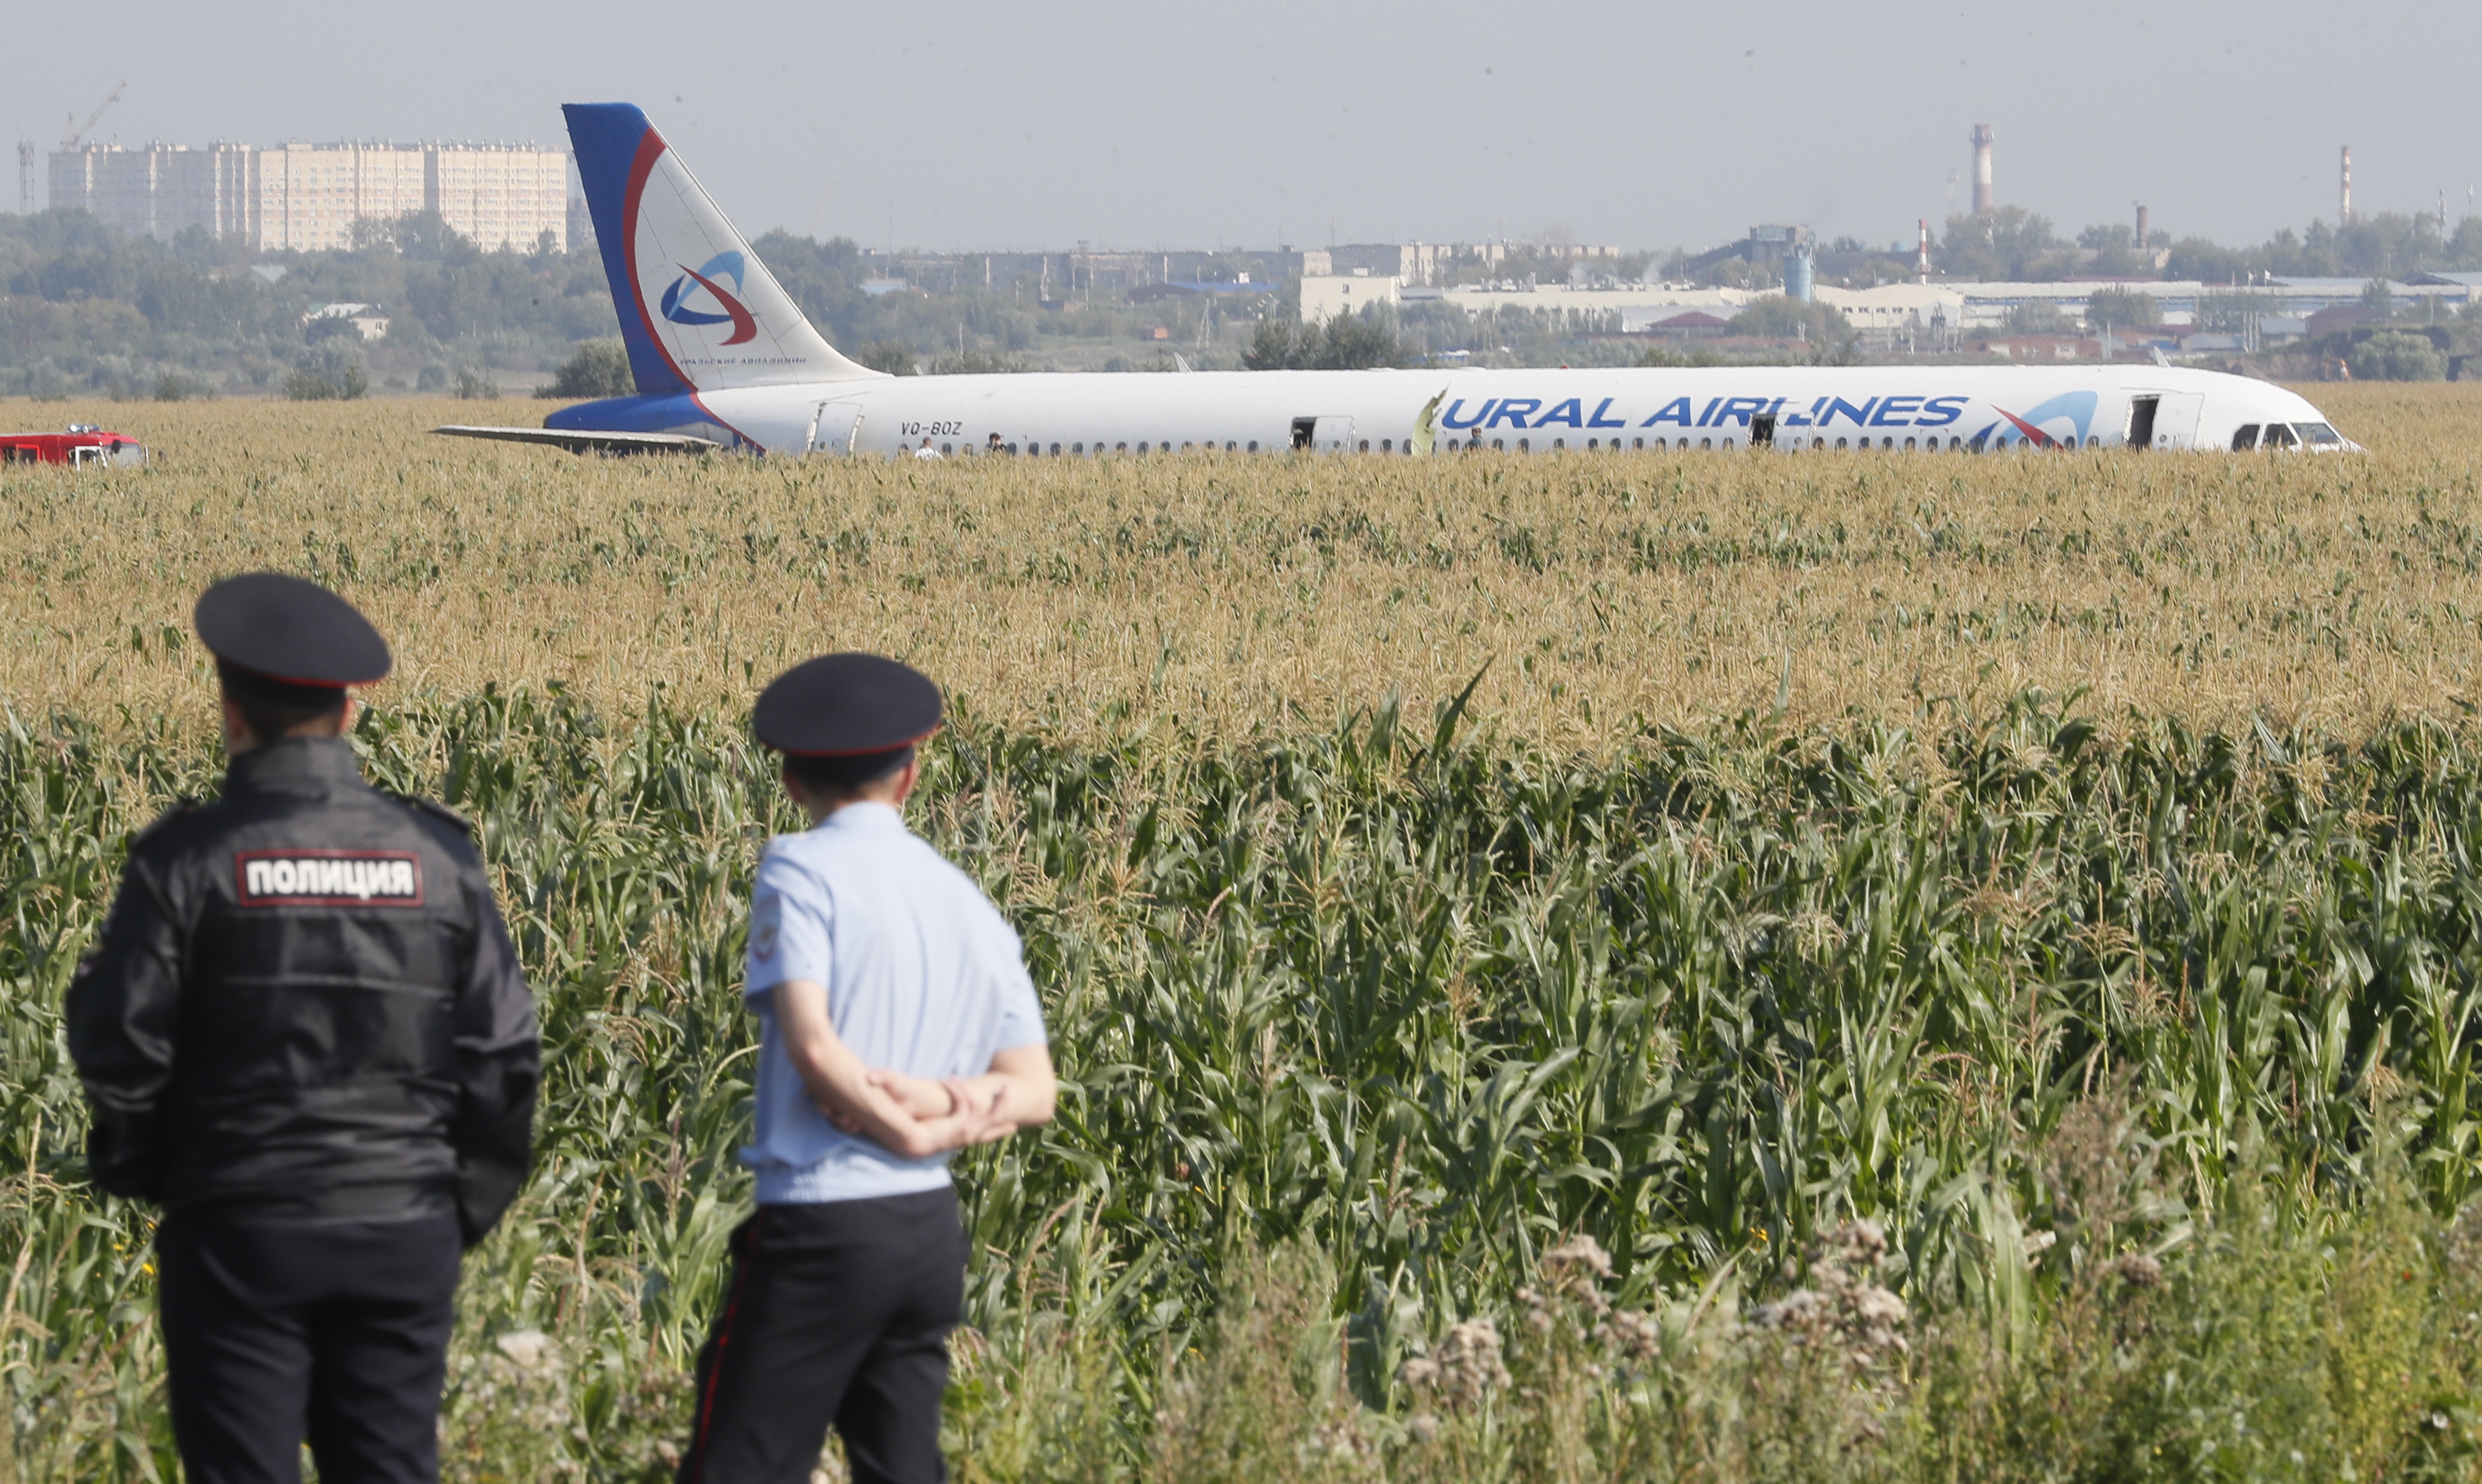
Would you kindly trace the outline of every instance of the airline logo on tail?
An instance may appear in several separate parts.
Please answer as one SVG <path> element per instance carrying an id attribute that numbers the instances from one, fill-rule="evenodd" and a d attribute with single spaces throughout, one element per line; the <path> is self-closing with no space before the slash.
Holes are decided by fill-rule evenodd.
<path id="1" fill-rule="evenodd" d="M 720 277 L 729 277 L 734 290 L 742 288 L 745 271 L 743 253 L 734 250 L 719 253 L 696 270 L 680 264 L 683 273 L 665 289 L 659 300 L 661 313 L 669 322 L 688 326 L 705 326 L 729 323 L 734 327 L 730 335 L 720 343 L 726 346 L 742 344 L 756 338 L 756 320 L 734 293 L 727 291 L 715 280 Z M 686 302 L 692 294 L 701 290 L 724 311 L 720 313 L 702 311 Z"/>
<path id="2" fill-rule="evenodd" d="M 647 395 L 872 379 L 882 375 L 846 359 L 821 338 L 791 298 L 639 109 L 627 104 L 565 105 L 580 177 L 594 219 L 638 390 Z"/>

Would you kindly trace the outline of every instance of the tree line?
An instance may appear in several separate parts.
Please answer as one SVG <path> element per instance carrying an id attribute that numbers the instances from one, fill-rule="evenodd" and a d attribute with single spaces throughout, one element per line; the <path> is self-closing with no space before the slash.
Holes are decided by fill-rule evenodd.
<path id="1" fill-rule="evenodd" d="M 0 218 L 0 395 L 179 395 L 217 390 L 351 396 L 369 390 L 425 390 L 478 395 L 547 384 L 569 396 L 616 387 L 617 346 L 581 362 L 579 346 L 618 334 L 600 256 L 591 250 L 483 251 L 430 212 L 361 224 L 346 251 L 256 254 L 193 227 L 168 243 L 119 233 L 81 210 Z M 1404 364 L 1454 349 L 1495 363 L 1621 363 L 1637 350 L 1579 338 L 1579 325 L 1556 315 L 1467 315 L 1448 305 L 1405 305 L 1393 315 L 1302 327 L 1290 288 L 1139 304 L 1108 290 L 1064 304 L 1034 278 L 923 289 L 873 280 L 889 266 L 850 240 L 772 231 L 754 242 L 758 254 L 822 332 L 866 363 L 898 373 L 1012 370 L 1079 358 L 1076 341 L 1155 344 L 1152 359 L 1113 358 L 1104 368 L 1173 367 L 1175 349 L 1192 364 L 1294 368 Z M 2013 206 L 1948 218 L 1936 249 L 1937 267 L 1952 277 L 2043 280 L 2113 274 L 2243 285 L 2269 275 L 2400 278 L 2423 271 L 2482 271 L 2482 216 L 2446 226 L 2439 216 L 2381 213 L 2278 233 L 2251 248 L 2157 233 L 2139 245 L 2127 224 L 2099 225 L 2065 238 L 2045 216 Z M 1735 319 L 1732 333 L 1839 344 L 1850 332 L 1837 319 L 1772 305 Z M 336 303 L 376 305 L 389 324 L 376 340 L 314 310 Z M 1842 243 L 1822 254 L 1823 267 L 1844 251 L 1872 277 L 1911 268 Z M 1757 286 L 1756 265 L 1729 257 L 1699 276 Z M 2133 291 L 2111 321 L 2147 324 L 2143 291 Z M 1610 266 L 1658 277 L 1679 269 L 1640 255 Z"/>
<path id="2" fill-rule="evenodd" d="M 2090 225 L 2072 238 L 2061 237 L 2047 218 L 2020 206 L 2003 206 L 1987 213 L 1950 216 L 1937 246 L 1936 267 L 1953 278 L 2046 282 L 2075 277 L 2158 278 L 2239 285 L 2267 277 L 2400 278 L 2420 272 L 2482 271 L 2482 216 L 2469 216 L 2448 230 L 2436 214 L 2371 213 L 2336 226 L 2319 220 L 2298 233 L 2285 227 L 2255 247 L 2230 248 L 2197 236 L 2177 238 L 2157 229 L 2140 246 L 2129 223 Z"/>

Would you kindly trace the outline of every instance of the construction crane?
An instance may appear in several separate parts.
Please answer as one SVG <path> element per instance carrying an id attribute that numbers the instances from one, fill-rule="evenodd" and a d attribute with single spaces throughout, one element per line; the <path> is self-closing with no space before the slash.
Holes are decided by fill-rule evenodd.
<path id="1" fill-rule="evenodd" d="M 110 108 L 119 100 L 128 84 L 124 78 L 88 117 L 83 125 L 78 124 L 73 110 L 65 116 L 65 133 L 60 146 L 63 153 L 75 150 Z M 20 210 L 23 215 L 33 215 L 35 148 L 33 141 L 21 139 L 18 145 Z"/>
<path id="2" fill-rule="evenodd" d="M 68 131 L 65 136 L 62 146 L 64 151 L 73 150 L 111 107 L 120 99 L 127 83 L 123 79 L 88 118 L 82 126 L 76 124 L 73 111 L 65 117 L 65 126 Z"/>

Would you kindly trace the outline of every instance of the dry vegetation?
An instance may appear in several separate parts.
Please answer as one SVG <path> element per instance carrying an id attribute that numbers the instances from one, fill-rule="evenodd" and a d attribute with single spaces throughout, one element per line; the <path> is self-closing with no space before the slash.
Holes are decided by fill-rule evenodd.
<path id="1" fill-rule="evenodd" d="M 687 1364 L 722 1288 L 725 1235 L 745 1206 L 751 1020 L 738 990 L 749 878 L 761 840 L 795 823 L 744 723 L 752 684 L 801 650 L 865 644 L 912 654 L 966 694 L 966 716 L 934 741 L 916 825 L 1005 905 L 1023 936 L 1065 1080 L 1060 1121 L 960 1164 L 975 1258 L 946 1443 L 964 1484 L 1307 1479 L 1318 1484 L 1754 1484 L 1815 1480 L 2482 1480 L 2482 731 L 2460 712 L 2477 682 L 2472 389 L 2320 388 L 2369 459 L 1852 456 L 871 464 L 590 461 L 428 438 L 420 429 L 471 406 L 13 408 L 11 420 L 106 417 L 164 450 L 142 473 L 0 473 L 12 532 L 1 612 L 0 942 L 0 1484 L 172 1477 L 145 1209 L 90 1189 L 60 997 L 108 902 L 130 827 L 220 771 L 188 606 L 210 576 L 262 564 L 330 576 L 382 619 L 406 664 L 356 732 L 375 782 L 443 798 L 474 820 L 541 1008 L 549 1055 L 535 1179 L 466 1270 L 445 1417 L 450 1479 L 661 1481 L 686 1426 Z M 1481 737 L 1433 707 L 1488 658 Z"/>
<path id="2" fill-rule="evenodd" d="M 2351 732 L 2403 715 L 2452 715 L 2482 687 L 2482 517 L 2474 510 L 2482 388 L 2336 385 L 2312 390 L 2368 458 L 1583 455 L 1416 461 L 1196 458 L 944 464 L 575 459 L 547 451 L 433 438 L 428 426 L 478 413 L 470 403 L 8 405 L 0 421 L 106 420 L 159 449 L 152 468 L 117 474 L 12 469 L 0 481 L 10 532 L 0 607 L 0 696 L 23 711 L 179 710 L 198 697 L 186 620 L 194 593 L 218 574 L 267 565 L 330 578 L 374 613 L 399 645 L 402 697 L 557 680 L 596 701 L 633 710 L 659 679 L 685 701 L 737 703 L 782 662 L 824 648 L 875 647 L 912 656 L 952 685 L 972 713 L 1081 737 L 1120 707 L 1217 732 L 1320 723 L 1397 688 L 1419 710 L 1491 662 L 1476 710 L 1502 732 L 1568 745 L 1754 711 L 1915 722 L 1941 698 L 2089 687 L 2088 708 L 2241 726 L 2252 717 Z"/>

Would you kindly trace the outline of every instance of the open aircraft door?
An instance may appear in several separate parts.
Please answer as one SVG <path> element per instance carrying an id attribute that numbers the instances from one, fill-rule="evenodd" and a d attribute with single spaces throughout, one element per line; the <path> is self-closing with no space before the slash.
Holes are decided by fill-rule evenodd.
<path id="1" fill-rule="evenodd" d="M 831 401 L 822 403 L 815 409 L 805 451 L 850 455 L 858 451 L 858 438 L 863 420 L 862 404 L 858 401 Z"/>
<path id="2" fill-rule="evenodd" d="M 2204 394 L 2191 392 L 2142 392 L 2131 398 L 2128 421 L 2125 430 L 2125 444 L 2131 449 L 2165 451 L 2194 448 L 2203 410 Z"/>
<path id="3" fill-rule="evenodd" d="M 1293 418 L 1291 446 L 1297 450 L 1337 453 L 1351 450 L 1355 419 L 1347 414 Z"/>
<path id="4" fill-rule="evenodd" d="M 2152 448 L 2158 451 L 2186 450 L 2195 447 L 2205 399 L 2204 394 L 2191 392 L 2168 392 L 2159 395 L 2154 419 Z"/>

